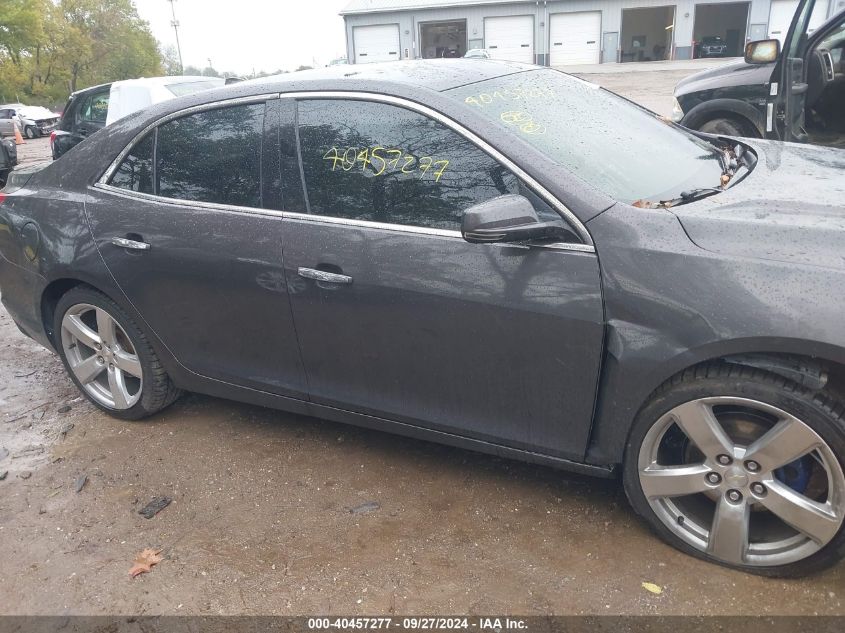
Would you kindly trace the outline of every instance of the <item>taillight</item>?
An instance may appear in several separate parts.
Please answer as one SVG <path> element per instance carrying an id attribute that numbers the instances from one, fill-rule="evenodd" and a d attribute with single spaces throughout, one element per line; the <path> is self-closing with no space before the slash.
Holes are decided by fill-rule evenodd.
<path id="1" fill-rule="evenodd" d="M 51 149 L 52 149 L 56 136 L 56 132 L 57 131 L 53 130 L 50 135 L 50 141 Z"/>
<path id="2" fill-rule="evenodd" d="M 0 204 L 1 206 L 6 197 L 6 194 L 1 191 L 0 192 Z"/>

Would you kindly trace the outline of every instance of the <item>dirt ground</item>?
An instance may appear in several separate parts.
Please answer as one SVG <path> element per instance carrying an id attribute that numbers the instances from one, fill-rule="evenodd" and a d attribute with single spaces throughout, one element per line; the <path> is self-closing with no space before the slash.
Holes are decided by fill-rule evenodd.
<path id="1" fill-rule="evenodd" d="M 188 395 L 153 420 L 126 424 L 102 414 L 78 395 L 56 356 L 21 335 L 6 312 L 0 308 L 0 477 L 0 552 L 0 614 L 506 614 L 845 614 L 845 564 L 808 579 L 789 581 L 765 579 L 731 571 L 687 557 L 658 541 L 631 512 L 618 482 L 599 480 L 204 396 Z M 131 580 L 128 573 L 136 554 L 146 548 L 161 549 L 164 560 L 148 573 Z M 170 496 L 174 501 L 151 520 L 137 512 L 155 496 Z M 22 146 L 22 157 L 48 153 L 43 139 Z M 643 589 L 644 581 L 661 587 L 660 595 Z"/>

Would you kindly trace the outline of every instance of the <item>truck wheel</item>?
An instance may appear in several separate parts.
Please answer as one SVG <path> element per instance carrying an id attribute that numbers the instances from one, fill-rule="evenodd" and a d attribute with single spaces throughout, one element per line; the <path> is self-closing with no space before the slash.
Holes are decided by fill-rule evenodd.
<path id="1" fill-rule="evenodd" d="M 698 128 L 700 132 L 717 135 L 742 137 L 748 135 L 744 130 L 742 125 L 736 120 L 728 118 L 718 118 L 707 121 Z"/>
<path id="2" fill-rule="evenodd" d="M 626 450 L 623 474 L 626 493 L 634 508 L 666 542 L 689 554 L 722 565 L 765 576 L 800 576 L 828 567 L 845 556 L 845 406 L 826 393 L 809 391 L 791 381 L 763 371 L 729 364 L 716 364 L 689 369 L 662 386 L 642 409 L 633 425 Z"/>

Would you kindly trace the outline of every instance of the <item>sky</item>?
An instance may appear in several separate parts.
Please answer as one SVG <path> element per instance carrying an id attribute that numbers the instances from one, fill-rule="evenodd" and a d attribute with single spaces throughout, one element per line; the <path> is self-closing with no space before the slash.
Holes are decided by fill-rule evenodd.
<path id="1" fill-rule="evenodd" d="M 175 7 L 184 66 L 192 65 L 203 69 L 210 64 L 219 72 L 233 72 L 240 75 L 263 71 L 294 70 L 300 65 L 321 66 L 338 57 L 345 56 L 345 37 L 343 21 L 338 14 L 350 0 L 237 0 L 229 3 L 216 0 L 176 0 Z M 152 32 L 164 48 L 175 43 L 174 31 L 171 25 L 171 3 L 167 0 L 134 0 L 140 16 L 149 22 Z"/>

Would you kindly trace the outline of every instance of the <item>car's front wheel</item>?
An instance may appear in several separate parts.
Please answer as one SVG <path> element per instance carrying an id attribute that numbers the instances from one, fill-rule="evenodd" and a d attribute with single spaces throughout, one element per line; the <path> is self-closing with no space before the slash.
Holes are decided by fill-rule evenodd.
<path id="1" fill-rule="evenodd" d="M 24 132 L 25 136 L 29 139 L 34 139 L 37 135 L 38 137 L 38 132 L 35 127 L 31 126 L 26 126 Z"/>
<path id="2" fill-rule="evenodd" d="M 90 287 L 80 286 L 71 290 L 62 297 L 56 306 L 54 329 L 57 347 L 67 371 L 76 385 L 92 403 L 116 417 L 129 420 L 140 419 L 152 415 L 175 401 L 179 394 L 146 337 L 134 321 L 110 298 Z"/>
<path id="3" fill-rule="evenodd" d="M 684 551 L 715 562 L 754 573 L 775 576 L 798 576 L 827 567 L 845 556 L 845 407 L 829 395 L 810 391 L 783 378 L 762 371 L 725 364 L 690 369 L 663 386 L 637 416 L 627 447 L 624 471 L 625 489 L 633 506 L 667 542 Z"/>

